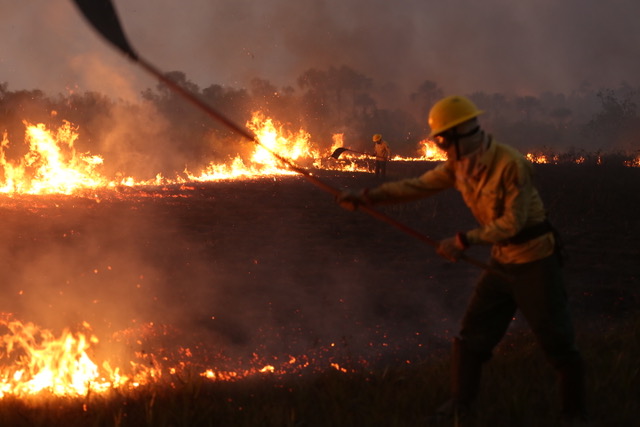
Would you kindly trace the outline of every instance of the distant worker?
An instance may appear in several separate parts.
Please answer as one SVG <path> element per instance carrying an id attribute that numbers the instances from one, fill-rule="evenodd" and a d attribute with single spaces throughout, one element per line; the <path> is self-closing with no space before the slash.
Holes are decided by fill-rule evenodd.
<path id="1" fill-rule="evenodd" d="M 484 272 L 477 283 L 463 318 L 459 335 L 453 341 L 452 370 L 452 399 L 440 408 L 439 413 L 457 417 L 467 414 L 478 393 L 482 367 L 492 356 L 494 349 L 504 336 L 517 310 L 522 313 L 541 348 L 558 373 L 561 391 L 563 420 L 571 425 L 586 421 L 585 385 L 583 359 L 574 342 L 574 331 L 569 311 L 562 271 L 558 235 L 548 221 L 541 197 L 532 180 L 533 166 L 521 154 L 511 147 L 499 143 L 483 131 L 477 118 L 482 112 L 467 97 L 451 96 L 438 101 L 429 112 L 430 136 L 447 156 L 447 161 L 417 177 L 386 183 L 369 190 L 343 192 L 336 199 L 345 208 L 353 210 L 362 205 L 405 202 L 431 196 L 445 189 L 456 188 L 480 225 L 440 241 L 436 252 L 454 262 L 472 245 L 491 245 L 491 267 L 512 277 L 511 281 L 489 269 Z"/>
<path id="2" fill-rule="evenodd" d="M 375 163 L 375 173 L 376 177 L 380 177 L 384 178 L 386 175 L 386 171 L 387 163 L 391 155 L 391 151 L 386 141 L 384 141 L 381 134 L 373 134 L 374 149 L 374 153 L 376 158 Z"/>

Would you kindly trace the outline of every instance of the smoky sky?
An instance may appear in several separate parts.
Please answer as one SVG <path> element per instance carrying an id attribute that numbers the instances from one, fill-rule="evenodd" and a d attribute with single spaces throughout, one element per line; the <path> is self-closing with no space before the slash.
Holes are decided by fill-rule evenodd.
<path id="1" fill-rule="evenodd" d="M 258 2 L 247 0 L 116 0 L 115 4 L 130 42 L 143 57 L 165 71 L 184 71 L 189 79 L 203 88 L 213 84 L 245 88 L 254 77 L 268 80 L 278 87 L 295 86 L 295 79 L 307 69 L 346 65 L 372 78 L 379 86 L 392 85 L 409 92 L 425 80 L 436 81 L 446 93 L 497 92 L 523 94 L 550 92 L 568 93 L 587 83 L 594 87 L 616 87 L 622 83 L 637 85 L 640 79 L 640 29 L 636 23 L 640 5 L 632 0 L 597 1 L 593 0 L 523 0 L 516 2 L 501 0 L 472 1 L 468 0 L 384 0 L 267 0 Z M 155 82 L 109 46 L 90 29 L 69 0 L 30 0 L 26 2 L 0 0 L 4 19 L 1 28 L 0 82 L 8 82 L 10 90 L 41 89 L 48 93 L 93 90 L 125 98 L 136 96 L 143 89 L 155 86 Z"/>

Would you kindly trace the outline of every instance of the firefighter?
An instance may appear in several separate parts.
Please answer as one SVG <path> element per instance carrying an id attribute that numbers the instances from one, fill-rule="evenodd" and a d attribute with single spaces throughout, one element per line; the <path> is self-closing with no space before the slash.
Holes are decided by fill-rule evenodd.
<path id="1" fill-rule="evenodd" d="M 456 188 L 480 225 L 440 241 L 436 252 L 454 262 L 472 245 L 491 245 L 491 266 L 510 275 L 512 282 L 488 270 L 479 278 L 462 320 L 459 336 L 453 340 L 452 363 L 452 398 L 437 411 L 443 415 L 460 416 L 467 414 L 478 393 L 482 367 L 492 356 L 493 350 L 503 337 L 516 311 L 520 311 L 527 321 L 538 343 L 558 373 L 561 393 L 563 420 L 586 422 L 584 367 L 582 357 L 574 342 L 574 332 L 562 275 L 558 236 L 547 219 L 542 200 L 532 181 L 533 166 L 518 151 L 496 141 L 480 127 L 478 117 L 483 113 L 467 97 L 451 96 L 438 101 L 429 112 L 430 136 L 447 155 L 447 161 L 418 177 L 389 182 L 368 190 L 342 192 L 336 199 L 344 207 L 354 211 L 361 203 L 366 205 L 403 202 L 431 196 L 445 189 Z"/>
<path id="2" fill-rule="evenodd" d="M 386 169 L 387 163 L 390 157 L 391 153 L 390 149 L 386 141 L 384 141 L 381 134 L 376 134 L 372 137 L 374 144 L 374 151 L 376 159 L 375 162 L 375 173 L 376 177 L 380 177 L 384 178 L 386 175 Z"/>

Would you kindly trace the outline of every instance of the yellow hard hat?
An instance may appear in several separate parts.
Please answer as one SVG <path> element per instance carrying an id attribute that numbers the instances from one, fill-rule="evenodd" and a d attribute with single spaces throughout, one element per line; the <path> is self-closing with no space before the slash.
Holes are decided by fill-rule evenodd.
<path id="1" fill-rule="evenodd" d="M 465 97 L 461 96 L 449 96 L 438 101 L 431 109 L 429 115 L 428 122 L 431 129 L 430 137 L 433 137 L 480 115 L 484 112 L 479 110 L 472 101 Z"/>
<path id="2" fill-rule="evenodd" d="M 378 141 L 382 140 L 382 135 L 380 134 L 374 134 L 373 136 L 373 140 L 374 142 L 378 142 Z"/>

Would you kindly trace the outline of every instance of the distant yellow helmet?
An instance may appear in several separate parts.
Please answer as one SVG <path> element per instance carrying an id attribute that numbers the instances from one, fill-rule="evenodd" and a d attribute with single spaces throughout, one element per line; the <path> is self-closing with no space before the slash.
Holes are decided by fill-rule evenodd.
<path id="1" fill-rule="evenodd" d="M 438 135 L 454 127 L 478 116 L 484 112 L 479 110 L 472 101 L 465 97 L 461 96 L 449 96 L 438 101 L 431 109 L 429 115 L 428 122 L 431 129 L 430 138 Z"/>
<path id="2" fill-rule="evenodd" d="M 378 142 L 382 140 L 382 135 L 380 134 L 374 134 L 373 136 L 373 140 L 374 142 Z"/>

